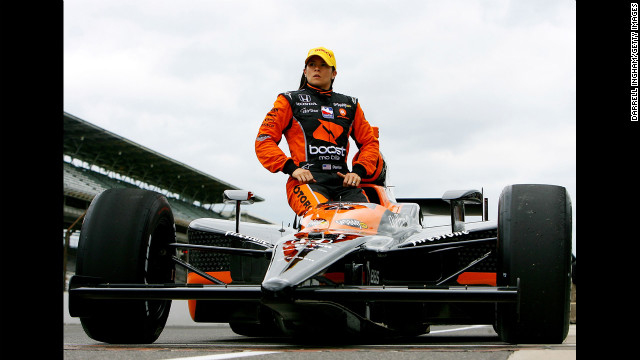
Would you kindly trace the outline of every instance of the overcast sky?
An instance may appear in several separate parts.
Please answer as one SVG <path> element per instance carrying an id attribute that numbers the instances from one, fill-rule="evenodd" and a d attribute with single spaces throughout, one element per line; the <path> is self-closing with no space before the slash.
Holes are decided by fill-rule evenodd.
<path id="1" fill-rule="evenodd" d="M 542 183 L 566 186 L 572 199 L 575 225 L 576 193 L 576 4 L 575 0 L 494 1 L 398 0 L 334 1 L 310 2 L 286 0 L 233 1 L 175 0 L 65 0 L 64 5 L 64 111 L 241 188 L 250 190 L 267 200 L 246 209 L 253 214 L 285 225 L 294 219 L 285 197 L 286 174 L 268 172 L 257 160 L 253 147 L 258 128 L 280 92 L 297 89 L 307 51 L 319 45 L 335 51 L 338 73 L 333 90 L 359 98 L 368 122 L 380 128 L 380 148 L 387 160 L 396 197 L 437 197 L 452 189 L 483 189 L 490 206 L 490 217 L 496 219 L 499 194 L 506 185 L 518 183 Z M 284 137 L 280 146 L 288 153 Z"/>

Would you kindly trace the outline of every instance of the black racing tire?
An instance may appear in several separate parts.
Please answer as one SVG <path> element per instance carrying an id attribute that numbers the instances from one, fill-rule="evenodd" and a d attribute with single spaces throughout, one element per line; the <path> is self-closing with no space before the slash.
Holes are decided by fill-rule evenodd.
<path id="1" fill-rule="evenodd" d="M 572 221 L 571 200 L 565 188 L 560 186 L 519 184 L 505 187 L 500 196 L 498 208 L 498 261 L 497 286 L 519 286 L 519 304 L 505 303 L 497 305 L 497 331 L 503 341 L 511 343 L 562 343 L 567 335 L 569 326 L 571 273 Z"/>
<path id="2" fill-rule="evenodd" d="M 82 226 L 78 246 L 76 270 L 77 275 L 100 278 L 100 282 L 116 284 L 165 284 L 174 282 L 175 268 L 168 244 L 175 242 L 175 231 L 174 218 L 167 199 L 159 193 L 140 189 L 109 189 L 96 196 L 89 207 Z M 129 344 L 133 343 L 146 344 L 154 342 L 163 330 L 170 312 L 171 300 L 91 300 L 91 310 L 79 318 L 86 334 L 94 340 L 109 343 Z"/>

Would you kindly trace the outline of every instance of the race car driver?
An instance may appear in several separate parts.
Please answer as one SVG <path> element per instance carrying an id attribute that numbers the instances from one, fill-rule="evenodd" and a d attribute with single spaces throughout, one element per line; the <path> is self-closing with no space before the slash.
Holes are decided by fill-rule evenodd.
<path id="1" fill-rule="evenodd" d="M 307 55 L 299 89 L 278 94 L 273 107 L 267 114 L 260 127 L 255 143 L 255 149 L 258 159 L 265 168 L 274 173 L 279 171 L 290 175 L 286 185 L 288 203 L 297 215 L 302 215 L 310 208 L 318 204 L 332 200 L 359 202 L 369 202 L 363 190 L 358 188 L 363 178 L 376 172 L 379 155 L 379 142 L 365 116 L 357 98 L 334 92 L 332 86 L 337 73 L 334 52 L 321 46 L 310 50 Z M 348 169 L 349 135 L 353 138 L 359 148 L 357 160 L 353 162 L 352 170 Z M 287 156 L 278 146 L 283 134 L 286 138 L 291 156 Z"/>

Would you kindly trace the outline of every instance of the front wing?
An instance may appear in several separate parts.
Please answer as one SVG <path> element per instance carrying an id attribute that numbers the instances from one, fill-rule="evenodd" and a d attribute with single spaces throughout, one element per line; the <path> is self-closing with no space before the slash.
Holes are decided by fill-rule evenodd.
<path id="1" fill-rule="evenodd" d="M 415 288 L 404 286 L 352 286 L 330 287 L 325 286 L 293 288 L 284 298 L 274 299 L 266 298 L 259 285 L 216 285 L 182 284 L 151 285 L 139 284 L 101 284 L 94 279 L 75 275 L 71 280 L 69 293 L 71 317 L 83 317 L 83 307 L 79 304 L 87 304 L 86 300 L 126 300 L 211 300 L 234 301 L 286 301 L 367 302 L 463 302 L 486 303 L 518 303 L 519 287 L 467 286 L 444 286 Z"/>

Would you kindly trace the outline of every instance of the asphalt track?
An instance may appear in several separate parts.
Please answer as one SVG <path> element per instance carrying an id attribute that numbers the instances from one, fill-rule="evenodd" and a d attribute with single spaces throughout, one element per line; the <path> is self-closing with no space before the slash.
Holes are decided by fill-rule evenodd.
<path id="1" fill-rule="evenodd" d="M 576 359 L 576 325 L 571 325 L 567 339 L 561 344 L 537 344 L 515 345 L 501 342 L 491 326 L 432 326 L 430 334 L 414 338 L 378 343 L 350 344 L 325 344 L 322 339 L 312 339 L 308 342 L 293 342 L 289 339 L 277 338 L 253 338 L 236 335 L 226 324 L 198 324 L 191 321 L 184 301 L 174 301 L 167 326 L 157 341 L 153 344 L 141 345 L 113 345 L 97 342 L 87 337 L 77 319 L 69 317 L 67 307 L 67 298 L 65 293 L 64 339 L 63 352 L 64 359 L 151 359 L 155 360 L 174 359 L 204 360 L 249 358 L 253 360 L 284 359 L 340 359 L 353 360 L 389 358 L 406 360 L 427 358 L 435 360 L 474 359 L 482 360 L 489 359 L 527 360 L 531 359 L 560 360 Z"/>

